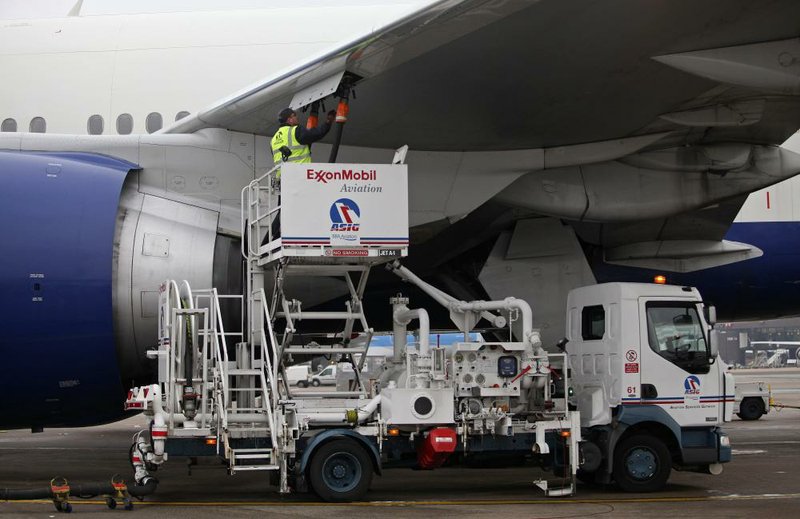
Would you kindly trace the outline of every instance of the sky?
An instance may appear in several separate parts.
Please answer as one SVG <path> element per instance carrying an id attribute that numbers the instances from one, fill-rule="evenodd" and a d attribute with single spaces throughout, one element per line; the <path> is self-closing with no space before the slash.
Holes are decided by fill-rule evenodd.
<path id="1" fill-rule="evenodd" d="M 270 7 L 285 8 L 289 4 L 284 0 L 83 0 L 81 14 L 85 16 L 115 14 L 131 14 L 147 12 L 192 11 L 228 9 L 250 9 Z M 66 16 L 78 0 L 0 0 L 0 19 L 55 18 Z M 432 2 L 429 0 L 360 0 L 292 0 L 291 6 L 338 5 L 374 5 L 403 3 L 424 5 Z"/>

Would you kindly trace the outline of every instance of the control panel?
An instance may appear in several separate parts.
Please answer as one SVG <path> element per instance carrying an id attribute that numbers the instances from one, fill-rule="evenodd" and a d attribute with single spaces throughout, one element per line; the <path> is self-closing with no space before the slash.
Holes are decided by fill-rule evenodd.
<path id="1" fill-rule="evenodd" d="M 457 343 L 453 349 L 452 358 L 452 371 L 457 390 L 456 395 L 462 397 L 519 396 L 521 378 L 517 378 L 522 370 L 522 355 L 524 351 L 524 345 L 520 343 Z"/>

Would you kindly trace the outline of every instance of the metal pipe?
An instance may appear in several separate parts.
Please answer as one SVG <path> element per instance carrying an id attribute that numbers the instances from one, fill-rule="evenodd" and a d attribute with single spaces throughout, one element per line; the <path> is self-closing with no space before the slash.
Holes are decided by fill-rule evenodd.
<path id="1" fill-rule="evenodd" d="M 528 343 L 531 339 L 533 328 L 533 320 L 531 307 L 526 301 L 512 297 L 508 297 L 503 300 L 489 301 L 458 302 L 451 305 L 451 309 L 456 309 L 460 311 L 473 311 L 504 310 L 509 311 L 514 309 L 519 311 L 522 315 L 523 340 Z"/>
<path id="2" fill-rule="evenodd" d="M 407 345 L 407 331 L 406 327 L 396 322 L 393 322 L 393 360 L 396 364 L 401 362 Z"/>
<path id="3" fill-rule="evenodd" d="M 430 355 L 430 346 L 429 342 L 430 334 L 430 323 L 428 314 L 425 309 L 409 309 L 403 305 L 395 310 L 393 316 L 394 322 L 406 327 L 412 319 L 418 319 L 420 324 L 419 331 L 420 338 L 419 349 L 419 357 L 426 357 Z"/>
<path id="4" fill-rule="evenodd" d="M 377 395 L 364 406 L 350 411 L 311 413 L 304 416 L 310 424 L 323 425 L 349 423 L 362 423 L 368 419 L 376 410 L 381 401 L 381 395 Z"/>
<path id="5" fill-rule="evenodd" d="M 407 340 L 407 329 L 406 325 L 399 322 L 393 318 L 393 362 L 397 364 L 401 363 L 406 350 Z M 398 296 L 398 297 L 390 299 L 393 307 L 393 315 L 398 310 L 402 308 L 407 308 L 406 305 L 409 299 Z"/>
<path id="6" fill-rule="evenodd" d="M 338 312 L 334 311 L 330 312 L 318 311 L 316 312 L 312 311 L 310 312 L 301 311 L 297 312 L 289 312 L 288 317 L 299 320 L 308 319 L 332 320 L 360 319 L 364 314 L 360 312 L 350 312 L 342 311 Z M 276 317 L 286 317 L 286 312 L 278 312 Z"/>
<path id="7" fill-rule="evenodd" d="M 398 260 L 387 264 L 387 268 L 402 279 L 415 285 L 445 308 L 453 310 L 453 304 L 466 303 L 461 301 L 421 279 L 408 269 L 400 264 Z M 506 326 L 506 320 L 504 316 L 492 314 L 491 312 L 485 310 L 480 313 L 481 317 L 487 320 L 494 326 L 500 328 Z"/>

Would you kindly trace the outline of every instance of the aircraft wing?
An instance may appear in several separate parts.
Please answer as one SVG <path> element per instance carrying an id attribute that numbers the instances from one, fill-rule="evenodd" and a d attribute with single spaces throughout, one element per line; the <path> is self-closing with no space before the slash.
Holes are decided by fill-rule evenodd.
<path id="1" fill-rule="evenodd" d="M 242 90 L 191 116 L 185 118 L 164 129 L 163 133 L 190 133 L 204 128 L 215 127 L 256 134 L 272 135 L 277 127 L 277 113 L 288 105 L 298 110 L 314 101 L 334 94 L 344 75 L 357 80 L 359 95 L 366 85 L 407 63 L 423 59 L 436 49 L 500 20 L 525 7 L 526 2 L 496 2 L 484 0 L 441 0 L 415 12 L 400 20 L 367 33 L 335 49 L 311 58 L 291 69 L 280 72 Z M 378 89 L 377 96 L 384 110 L 362 110 L 359 105 L 359 126 L 366 124 L 374 127 L 375 120 L 385 118 L 389 105 L 402 102 L 394 93 L 407 89 L 414 89 L 412 78 L 407 78 L 387 91 Z M 371 89 L 363 98 L 372 95 Z"/>
<path id="2" fill-rule="evenodd" d="M 797 130 L 800 108 L 796 95 L 797 66 L 792 56 L 800 55 L 800 4 L 791 0 L 779 0 L 766 5 L 756 0 L 709 0 L 699 4 L 693 0 L 596 2 L 589 0 L 440 0 L 398 21 L 370 32 L 338 48 L 258 82 L 164 129 L 168 133 L 190 133 L 206 127 L 219 127 L 243 132 L 272 135 L 278 110 L 288 105 L 298 108 L 318 97 L 332 94 L 344 73 L 357 77 L 357 99 L 352 104 L 345 144 L 392 149 L 407 143 L 412 150 L 503 150 L 548 148 L 618 139 L 665 130 L 673 131 L 672 143 L 718 142 L 732 140 L 774 144 L 782 142 Z M 764 47 L 761 42 L 784 42 Z"/>
<path id="3" fill-rule="evenodd" d="M 276 113 L 285 106 L 299 108 L 335 92 L 343 76 L 354 79 L 358 96 L 352 103 L 344 145 L 391 150 L 405 144 L 418 153 L 409 163 L 416 166 L 424 160 L 436 167 L 436 152 L 461 154 L 451 161 L 482 173 L 443 183 L 483 193 L 453 217 L 462 216 L 490 199 L 521 211 L 573 221 L 580 235 L 609 251 L 610 260 L 646 266 L 666 250 L 672 250 L 672 267 L 680 271 L 707 268 L 710 255 L 716 264 L 755 257 L 759 250 L 721 240 L 747 194 L 800 173 L 800 156 L 778 146 L 798 129 L 800 108 L 800 1 L 782 0 L 766 3 L 756 0 L 593 1 L 589 0 L 443 0 L 245 89 L 163 130 L 168 133 L 193 132 L 210 126 L 270 136 L 276 128 Z M 433 182 L 434 166 L 413 183 Z M 691 264 L 681 258 L 707 258 Z"/>

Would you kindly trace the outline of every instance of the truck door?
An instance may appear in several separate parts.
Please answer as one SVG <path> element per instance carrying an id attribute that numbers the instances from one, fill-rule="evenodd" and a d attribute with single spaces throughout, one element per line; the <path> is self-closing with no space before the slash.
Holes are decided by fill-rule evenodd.
<path id="1" fill-rule="evenodd" d="M 711 369 L 707 328 L 700 316 L 697 301 L 656 300 L 649 298 L 640 298 L 641 334 L 641 360 L 642 404 L 656 405 L 667 411 L 680 426 L 704 426 L 722 421 L 722 401 L 720 382 L 716 369 Z"/>

